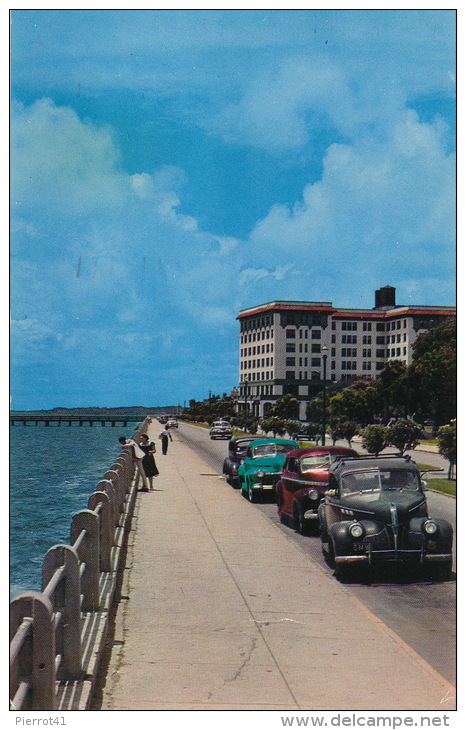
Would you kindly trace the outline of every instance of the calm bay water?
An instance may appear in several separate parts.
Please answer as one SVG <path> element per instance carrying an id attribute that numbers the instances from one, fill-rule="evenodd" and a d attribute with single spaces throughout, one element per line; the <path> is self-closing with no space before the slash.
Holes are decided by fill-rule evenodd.
<path id="1" fill-rule="evenodd" d="M 121 447 L 117 440 L 120 435 L 131 437 L 139 425 L 134 423 L 125 428 L 95 425 L 80 427 L 76 424 L 57 426 L 14 426 L 10 428 L 10 592 L 11 598 L 26 590 L 41 590 L 41 572 L 44 555 L 54 545 L 62 543 L 70 544 L 71 517 L 74 513 L 87 507 L 88 498 L 104 474 L 112 465 L 121 453 Z"/>

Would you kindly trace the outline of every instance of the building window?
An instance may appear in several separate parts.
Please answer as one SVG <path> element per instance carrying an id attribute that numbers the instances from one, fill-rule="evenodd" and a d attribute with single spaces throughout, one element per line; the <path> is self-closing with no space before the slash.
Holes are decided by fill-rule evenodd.
<path id="1" fill-rule="evenodd" d="M 376 339 L 376 344 L 380 345 L 384 345 L 385 343 L 385 336 L 377 336 Z"/>
<path id="2" fill-rule="evenodd" d="M 286 376 L 285 376 L 287 380 L 293 380 L 295 379 L 295 375 L 294 371 L 286 371 Z"/>
<path id="3" fill-rule="evenodd" d="M 372 329 L 372 323 L 370 322 L 364 322 L 363 325 L 363 331 L 371 331 Z"/>
<path id="4" fill-rule="evenodd" d="M 320 353 L 321 351 L 321 345 L 319 344 L 315 344 L 313 343 L 311 348 L 311 352 L 314 353 Z"/>
<path id="5" fill-rule="evenodd" d="M 331 337 L 331 343 L 336 343 L 336 337 L 337 336 L 333 335 Z"/>
<path id="6" fill-rule="evenodd" d="M 376 365 L 376 370 L 379 371 L 383 369 L 384 367 L 384 363 L 382 362 L 377 362 Z"/>
<path id="7" fill-rule="evenodd" d="M 319 358 L 311 358 L 311 366 L 314 367 L 320 367 L 321 363 L 321 359 Z"/>
<path id="8" fill-rule="evenodd" d="M 293 329 L 287 329 L 286 332 L 286 338 L 290 339 L 296 337 L 296 331 Z"/>
<path id="9" fill-rule="evenodd" d="M 363 336 L 363 344 L 370 344 L 372 343 L 372 339 L 371 336 Z"/>
<path id="10" fill-rule="evenodd" d="M 376 325 L 376 331 L 383 332 L 385 331 L 385 323 L 381 322 L 377 322 Z"/>
<path id="11" fill-rule="evenodd" d="M 336 348 L 331 348 L 331 356 L 334 357 L 336 356 Z"/>
<path id="12" fill-rule="evenodd" d="M 311 338 L 314 339 L 321 339 L 322 332 L 320 331 L 322 330 L 312 330 L 311 334 Z"/>
<path id="13" fill-rule="evenodd" d="M 367 371 L 370 370 L 371 370 L 371 362 L 363 362 L 362 365 L 362 369 Z"/>
<path id="14" fill-rule="evenodd" d="M 381 358 L 385 357 L 385 350 L 383 349 L 377 349 L 376 352 L 376 356 L 377 358 Z"/>
<path id="15" fill-rule="evenodd" d="M 334 370 L 335 368 L 335 361 L 332 360 L 331 363 L 331 369 Z"/>
<path id="16" fill-rule="evenodd" d="M 371 353 L 371 349 L 370 348 L 368 349 L 363 349 L 362 356 L 365 357 L 372 357 Z"/>
<path id="17" fill-rule="evenodd" d="M 286 343 L 286 352 L 295 352 L 295 343 Z"/>
<path id="18" fill-rule="evenodd" d="M 286 360 L 286 366 L 295 366 L 296 363 L 296 359 L 293 357 L 287 357 Z"/>

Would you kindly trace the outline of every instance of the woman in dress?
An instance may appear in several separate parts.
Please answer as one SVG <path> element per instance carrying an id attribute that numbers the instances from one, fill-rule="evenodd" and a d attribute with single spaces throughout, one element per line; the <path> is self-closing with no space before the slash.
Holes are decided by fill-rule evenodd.
<path id="1" fill-rule="evenodd" d="M 156 451 L 154 442 L 149 442 L 149 438 L 147 434 L 141 434 L 139 440 L 140 448 L 144 451 L 145 455 L 142 460 L 142 464 L 145 474 L 149 481 L 149 486 L 151 491 L 154 491 L 153 482 L 153 477 L 159 474 L 153 455 Z"/>

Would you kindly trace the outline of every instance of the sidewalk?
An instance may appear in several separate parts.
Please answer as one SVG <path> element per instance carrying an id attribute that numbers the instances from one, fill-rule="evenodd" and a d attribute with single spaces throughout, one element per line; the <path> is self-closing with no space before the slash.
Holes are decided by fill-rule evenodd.
<path id="1" fill-rule="evenodd" d="M 326 568 L 309 559 L 285 534 L 220 478 L 174 434 L 166 456 L 162 455 L 157 435 L 162 428 L 154 421 L 148 434 L 157 444 L 156 462 L 161 475 L 155 480 L 156 492 L 139 493 L 116 626 L 113 650 L 100 710 L 262 710 L 447 711 L 455 708 L 451 687 L 335 580 Z"/>

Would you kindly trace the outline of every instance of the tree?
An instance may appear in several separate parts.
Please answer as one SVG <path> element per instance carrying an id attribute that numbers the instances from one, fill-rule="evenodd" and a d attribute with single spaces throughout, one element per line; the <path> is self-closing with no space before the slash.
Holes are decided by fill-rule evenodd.
<path id="1" fill-rule="evenodd" d="M 295 419 L 299 418 L 299 403 L 297 399 L 290 394 L 286 394 L 278 399 L 271 410 L 271 415 L 281 418 L 288 419 Z"/>
<path id="2" fill-rule="evenodd" d="M 385 419 L 388 420 L 390 416 L 399 416 L 406 417 L 408 413 L 412 412 L 411 407 L 411 391 L 407 366 L 402 361 L 394 360 L 385 365 L 377 381 L 377 388 L 382 406 Z"/>
<path id="3" fill-rule="evenodd" d="M 344 438 L 344 432 L 343 425 L 341 422 L 337 422 L 332 425 L 331 426 L 331 436 L 333 445 L 335 445 L 336 441 Z"/>
<path id="4" fill-rule="evenodd" d="M 449 462 L 448 479 L 452 479 L 454 468 L 457 462 L 456 427 L 456 421 L 452 421 L 449 425 L 442 426 L 438 432 L 438 449 L 440 454 L 447 458 Z"/>
<path id="5" fill-rule="evenodd" d="M 335 423 L 332 427 L 331 432 L 333 446 L 338 439 L 346 439 L 350 448 L 351 446 L 351 441 L 354 436 L 358 433 L 358 426 L 355 422 L 351 421 L 344 421 Z"/>
<path id="6" fill-rule="evenodd" d="M 373 424 L 366 427 L 363 432 L 363 438 L 362 445 L 368 452 L 377 455 L 389 444 L 389 429 L 383 425 Z"/>
<path id="7" fill-rule="evenodd" d="M 292 438 L 294 434 L 298 434 L 302 432 L 301 423 L 298 421 L 291 420 L 287 420 L 286 423 L 286 431 L 290 436 Z"/>
<path id="8" fill-rule="evenodd" d="M 357 423 L 364 424 L 370 423 L 373 419 L 375 414 L 381 410 L 382 404 L 377 386 L 376 381 L 370 378 L 357 378 L 346 387 L 330 396 L 329 403 L 329 411 L 331 415 L 340 420 L 347 421 L 356 421 Z"/>
<path id="9" fill-rule="evenodd" d="M 422 419 L 429 417 L 434 420 L 434 432 L 438 429 L 440 425 L 446 424 L 456 417 L 456 319 L 452 317 L 441 324 L 420 335 L 413 346 L 413 361 L 409 370 L 410 385 L 413 395 L 413 400 L 417 415 Z"/>
<path id="10" fill-rule="evenodd" d="M 394 445 L 402 456 L 405 452 L 405 451 L 413 449 L 417 446 L 422 435 L 422 429 L 413 421 L 409 419 L 401 419 L 388 429 L 389 445 Z"/>
<path id="11" fill-rule="evenodd" d="M 279 418 L 275 416 L 271 416 L 270 418 L 260 420 L 260 425 L 262 429 L 265 433 L 272 432 L 275 438 L 277 434 L 283 436 L 287 429 L 287 421 L 283 419 Z"/>

